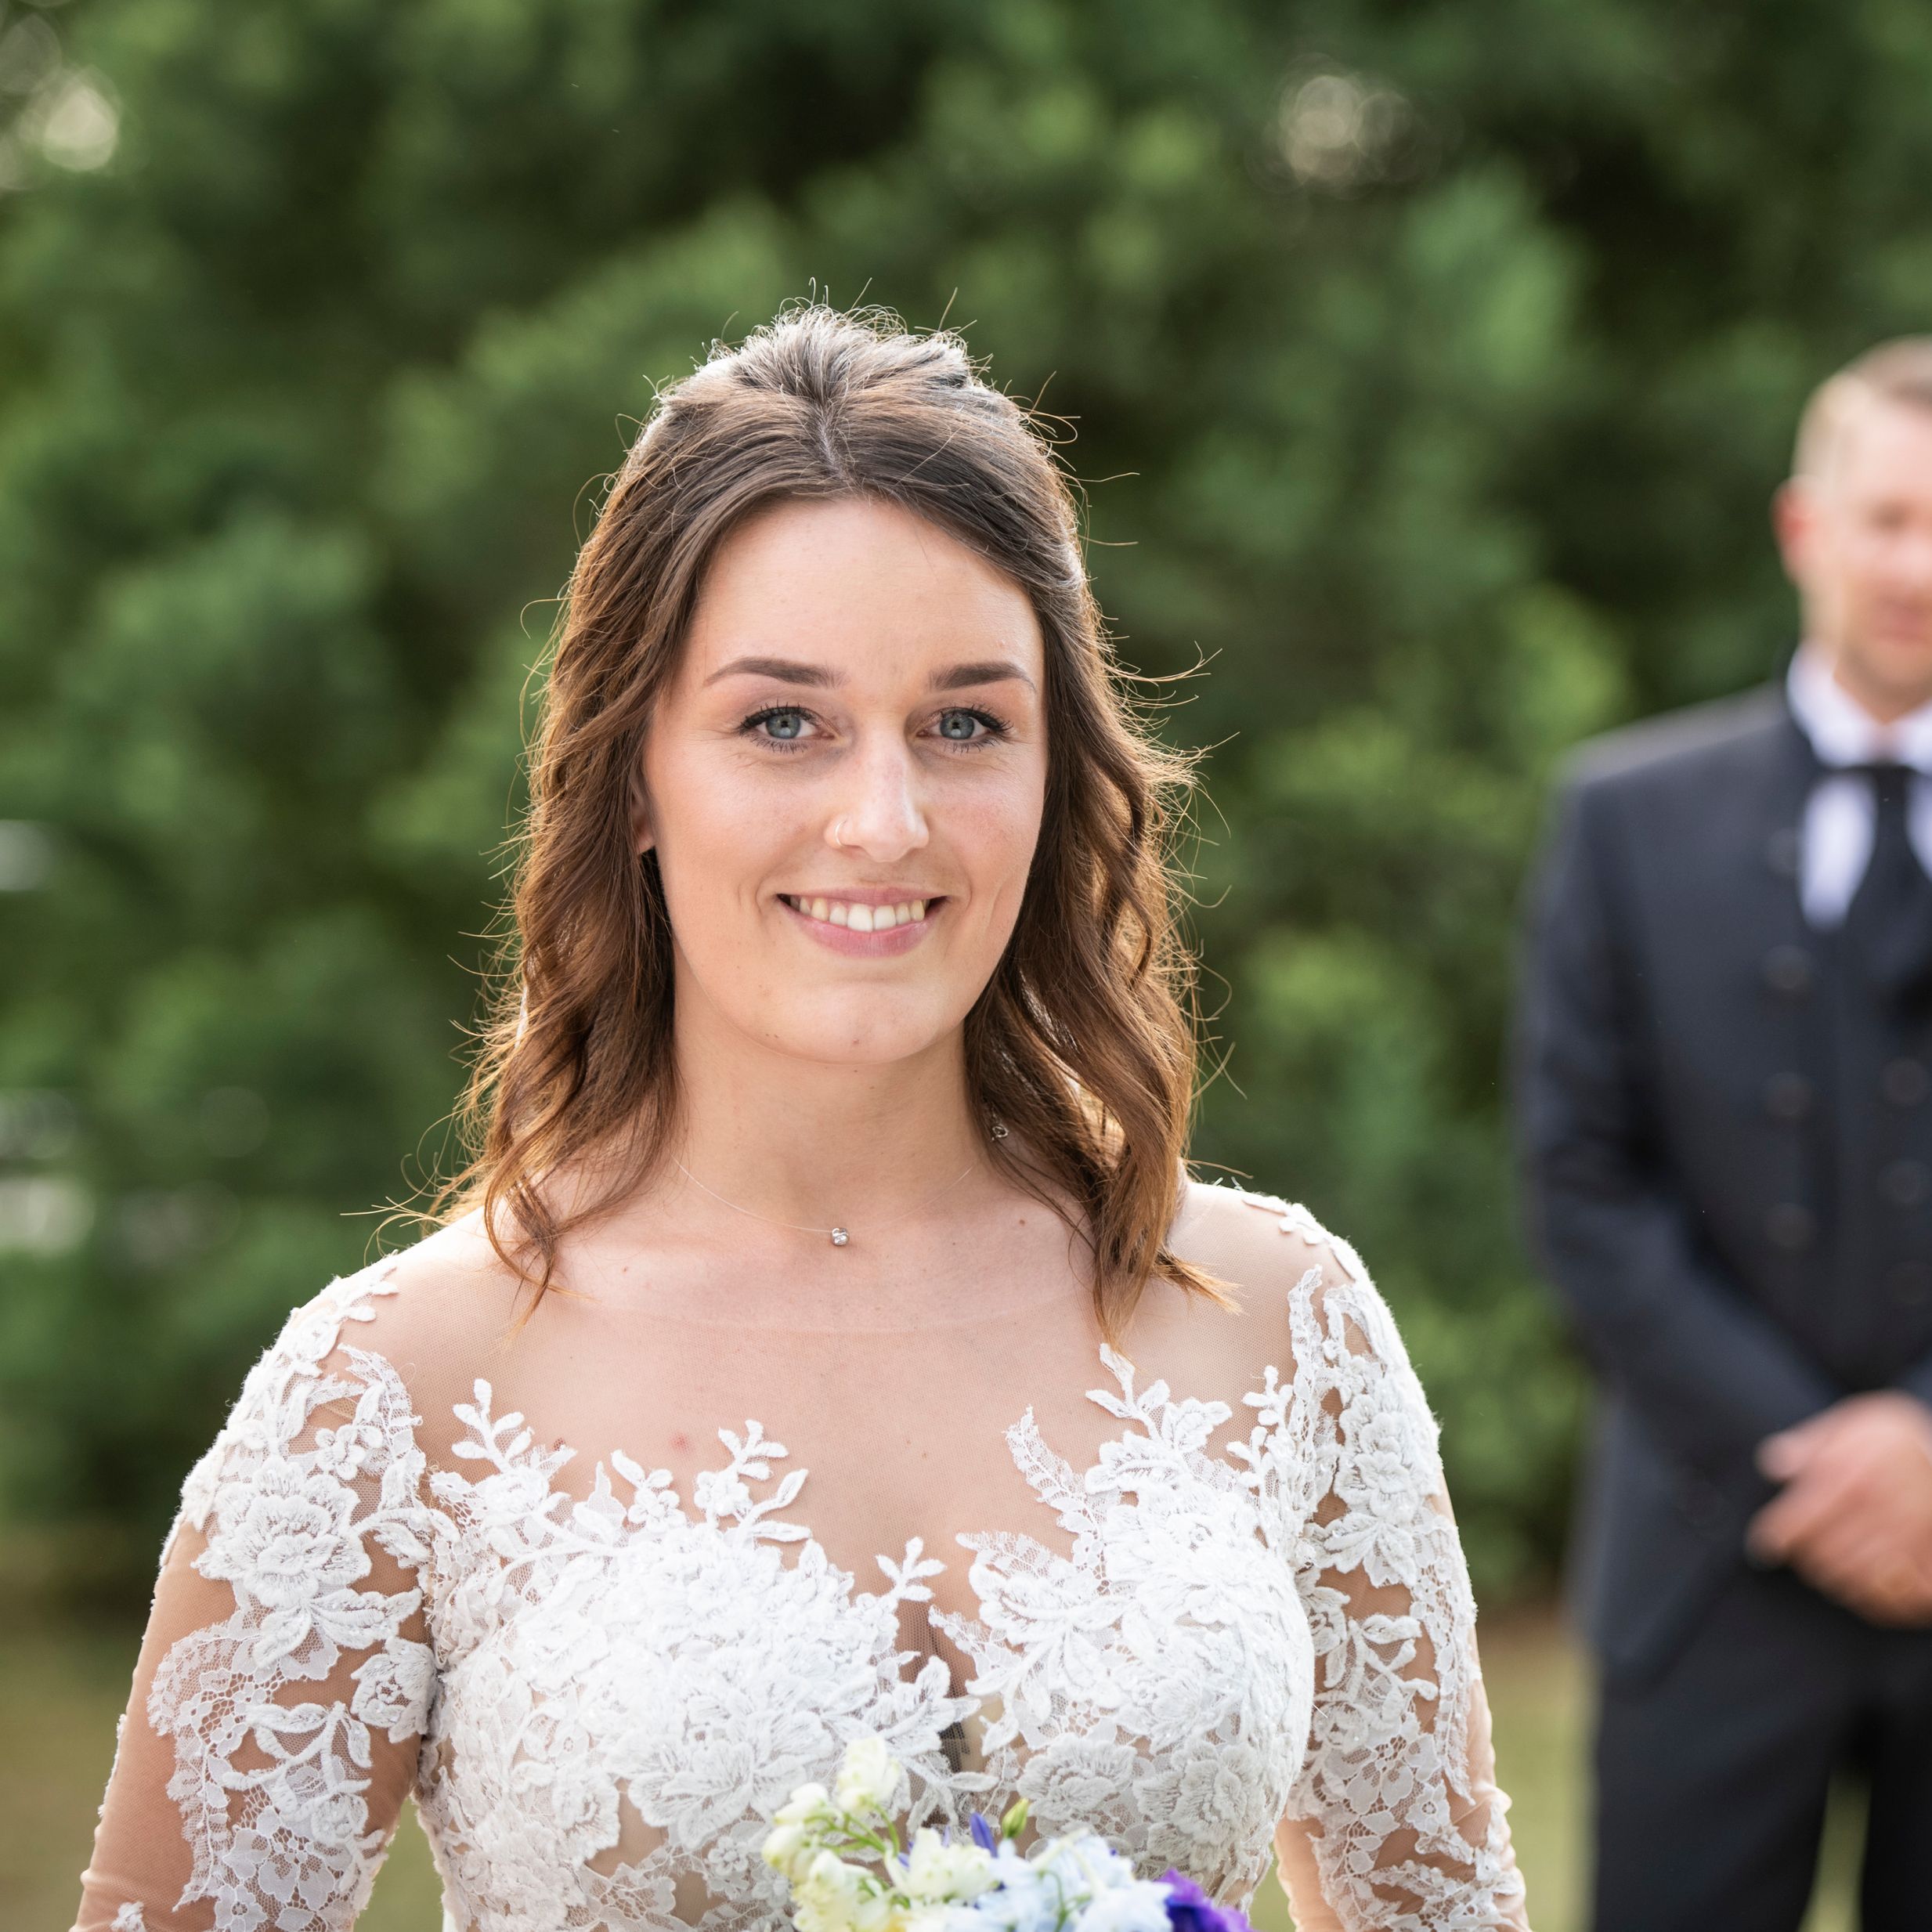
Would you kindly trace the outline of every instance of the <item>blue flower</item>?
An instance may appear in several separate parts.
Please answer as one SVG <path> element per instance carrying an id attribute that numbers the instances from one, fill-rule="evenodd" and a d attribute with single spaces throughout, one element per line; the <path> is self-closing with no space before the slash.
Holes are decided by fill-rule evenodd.
<path id="1" fill-rule="evenodd" d="M 1170 1889 L 1166 1909 L 1172 1932 L 1252 1932 L 1248 1923 L 1240 1912 L 1218 1905 L 1197 1883 L 1172 1868 L 1162 1877 Z"/>
<path id="2" fill-rule="evenodd" d="M 973 1842 L 983 1850 L 989 1853 L 995 1851 L 999 1838 L 994 1827 L 984 1816 L 975 1811 L 970 1814 L 970 1829 Z"/>

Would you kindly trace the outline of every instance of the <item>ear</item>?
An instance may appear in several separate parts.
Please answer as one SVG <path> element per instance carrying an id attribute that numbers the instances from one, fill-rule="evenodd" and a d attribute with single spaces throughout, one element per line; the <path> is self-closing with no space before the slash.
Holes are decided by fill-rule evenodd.
<path id="1" fill-rule="evenodd" d="M 1787 576 L 1797 585 L 1804 585 L 1819 516 L 1815 484 L 1804 478 L 1793 477 L 1779 487 L 1772 500 L 1771 520 Z"/>

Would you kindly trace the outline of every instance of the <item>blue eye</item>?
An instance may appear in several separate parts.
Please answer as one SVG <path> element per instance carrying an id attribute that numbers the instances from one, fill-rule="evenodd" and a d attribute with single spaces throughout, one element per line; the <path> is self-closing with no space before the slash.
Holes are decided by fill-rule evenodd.
<path id="1" fill-rule="evenodd" d="M 953 742 L 963 743 L 978 742 L 980 738 L 1004 735 L 1005 728 L 988 713 L 971 709 L 954 708 L 942 713 L 938 721 L 939 735 Z"/>
<path id="2" fill-rule="evenodd" d="M 768 742 L 793 743 L 800 741 L 808 721 L 807 713 L 796 707 L 777 707 L 757 713 L 746 720 L 742 729 L 765 737 Z"/>

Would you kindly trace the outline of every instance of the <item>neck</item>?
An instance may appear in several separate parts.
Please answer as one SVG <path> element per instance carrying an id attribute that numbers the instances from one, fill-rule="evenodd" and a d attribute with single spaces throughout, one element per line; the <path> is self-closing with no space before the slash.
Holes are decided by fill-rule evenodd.
<path id="1" fill-rule="evenodd" d="M 1932 701 L 1932 683 L 1920 681 L 1902 685 L 1875 677 L 1854 655 L 1841 651 L 1833 655 L 1833 673 L 1835 683 L 1877 724 L 1889 725 Z"/>
<path id="2" fill-rule="evenodd" d="M 697 1000 L 680 999 L 676 1042 L 680 1082 L 680 1130 L 673 1151 L 697 1182 L 738 1208 L 771 1219 L 806 1226 L 865 1224 L 911 1212 L 960 1175 L 986 1146 L 966 1081 L 962 1037 L 957 1030 L 914 1057 L 872 1066 L 813 1061 L 776 1052 L 733 1027 Z"/>

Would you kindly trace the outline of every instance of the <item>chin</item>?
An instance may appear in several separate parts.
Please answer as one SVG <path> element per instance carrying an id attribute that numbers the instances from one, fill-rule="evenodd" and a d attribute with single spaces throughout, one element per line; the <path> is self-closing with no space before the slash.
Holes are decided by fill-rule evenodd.
<path id="1" fill-rule="evenodd" d="M 1916 639 L 1875 642 L 1868 649 L 1866 660 L 1871 675 L 1890 689 L 1904 694 L 1923 692 L 1932 689 L 1932 645 Z"/>
<path id="2" fill-rule="evenodd" d="M 817 1064 L 883 1067 L 919 1057 L 956 1031 L 964 1017 L 948 1004 L 942 1009 L 924 1000 L 899 999 L 876 989 L 857 995 L 844 995 L 783 1014 L 770 1016 L 753 1031 L 786 1055 Z"/>

